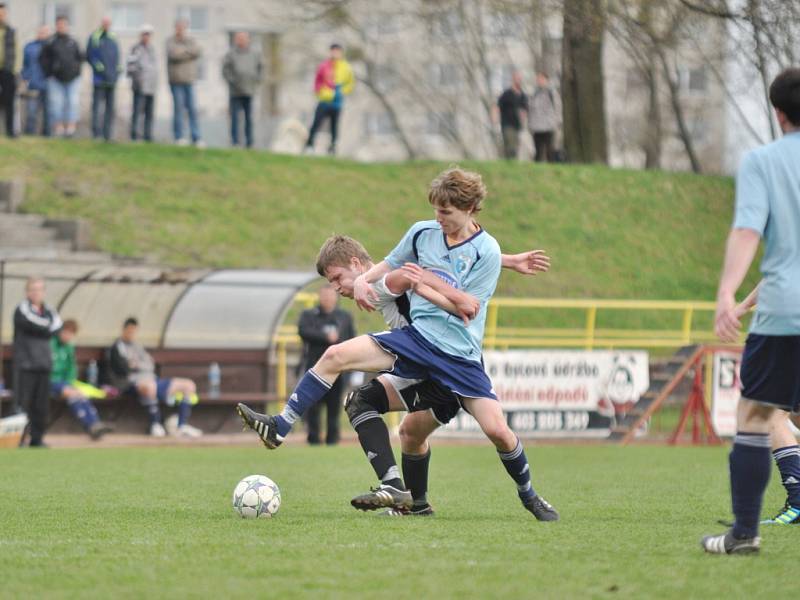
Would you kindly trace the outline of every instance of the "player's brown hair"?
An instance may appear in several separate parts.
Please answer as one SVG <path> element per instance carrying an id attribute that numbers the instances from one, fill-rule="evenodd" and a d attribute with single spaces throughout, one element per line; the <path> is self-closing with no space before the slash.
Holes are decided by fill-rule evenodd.
<path id="1" fill-rule="evenodd" d="M 464 170 L 458 167 L 453 167 L 442 172 L 431 182 L 428 195 L 430 204 L 443 207 L 451 206 L 461 210 L 472 210 L 476 213 L 480 211 L 487 192 L 481 176 L 477 173 Z"/>
<path id="2" fill-rule="evenodd" d="M 328 238 L 321 247 L 319 251 L 316 263 L 317 272 L 324 277 L 327 269 L 332 266 L 349 267 L 352 258 L 356 258 L 365 263 L 371 262 L 371 257 L 361 243 L 350 237 L 342 235 L 335 235 Z"/>
<path id="3" fill-rule="evenodd" d="M 68 319 L 63 322 L 62 330 L 71 332 L 77 334 L 78 330 L 78 324 L 76 320 L 72 319 Z"/>

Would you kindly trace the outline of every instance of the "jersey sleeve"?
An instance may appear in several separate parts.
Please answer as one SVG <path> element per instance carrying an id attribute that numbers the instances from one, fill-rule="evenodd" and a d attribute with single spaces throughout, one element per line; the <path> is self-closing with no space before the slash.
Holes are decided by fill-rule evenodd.
<path id="1" fill-rule="evenodd" d="M 766 181 L 757 159 L 757 154 L 751 152 L 746 155 L 738 171 L 736 179 L 736 202 L 735 215 L 733 227 L 753 230 L 763 236 L 769 216 L 769 202 Z"/>
<path id="2" fill-rule="evenodd" d="M 494 293 L 502 267 L 501 252 L 498 244 L 494 240 L 491 244 L 487 244 L 482 250 L 478 258 L 464 281 L 464 291 L 472 295 L 482 302 L 487 302 Z"/>
<path id="3" fill-rule="evenodd" d="M 414 224 L 406 233 L 394 249 L 386 256 L 385 260 L 393 269 L 397 269 L 407 262 L 418 263 L 417 246 L 417 242 L 420 234 L 427 229 L 436 229 L 438 226 L 435 221 L 423 221 Z"/>

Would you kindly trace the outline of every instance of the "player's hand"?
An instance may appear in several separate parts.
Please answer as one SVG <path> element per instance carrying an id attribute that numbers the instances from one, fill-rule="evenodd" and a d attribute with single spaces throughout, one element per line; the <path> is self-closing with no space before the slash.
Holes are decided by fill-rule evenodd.
<path id="1" fill-rule="evenodd" d="M 366 280 L 362 274 L 354 280 L 354 288 L 353 297 L 359 309 L 371 312 L 375 310 L 374 302 L 378 300 L 378 295 L 372 287 Z"/>
<path id="2" fill-rule="evenodd" d="M 417 285 L 421 283 L 424 273 L 424 269 L 420 266 L 414 263 L 405 263 L 400 269 L 402 274 L 410 283 L 412 289 L 415 289 Z"/>
<path id="3" fill-rule="evenodd" d="M 737 311 L 737 306 L 732 295 L 727 296 L 723 296 L 718 299 L 715 317 L 715 333 L 721 341 L 731 343 L 738 341 L 741 324 Z"/>
<path id="4" fill-rule="evenodd" d="M 514 255 L 508 255 L 507 260 L 507 267 L 519 273 L 527 275 L 535 275 L 538 273 L 544 273 L 548 271 L 550 267 L 550 258 L 544 250 L 534 250 Z"/>
<path id="5" fill-rule="evenodd" d="M 458 312 L 458 316 L 462 319 L 465 325 L 469 325 L 469 322 L 478 315 L 480 308 L 480 302 L 472 296 L 468 294 L 464 294 L 462 299 L 455 303 L 456 308 Z"/>

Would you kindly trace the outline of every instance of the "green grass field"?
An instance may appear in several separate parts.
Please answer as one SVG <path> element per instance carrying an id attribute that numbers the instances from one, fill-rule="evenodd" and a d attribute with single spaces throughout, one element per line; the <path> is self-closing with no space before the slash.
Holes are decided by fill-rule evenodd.
<path id="1" fill-rule="evenodd" d="M 433 519 L 383 519 L 350 509 L 348 499 L 369 485 L 371 472 L 357 447 L 315 448 L 288 446 L 270 454 L 261 448 L 28 450 L 0 452 L 0 597 L 17 598 L 366 598 L 756 598 L 788 593 L 798 530 L 772 527 L 762 531 L 764 549 L 760 557 L 714 557 L 701 554 L 698 537 L 722 529 L 715 521 L 729 515 L 726 450 L 719 448 L 567 446 L 529 446 L 535 485 L 561 510 L 562 522 L 541 525 L 519 506 L 513 487 L 490 446 L 438 446 L 433 450 L 430 497 L 438 512 Z M 282 486 L 283 506 L 274 520 L 246 521 L 234 516 L 229 497 L 239 478 L 254 473 L 268 474 Z M 773 477 L 764 512 L 771 512 L 783 502 L 782 489 Z"/>

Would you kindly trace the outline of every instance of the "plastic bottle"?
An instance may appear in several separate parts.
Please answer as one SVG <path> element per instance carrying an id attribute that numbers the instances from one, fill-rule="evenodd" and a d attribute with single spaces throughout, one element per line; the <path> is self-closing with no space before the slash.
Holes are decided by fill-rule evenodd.
<path id="1" fill-rule="evenodd" d="M 219 364 L 216 362 L 212 362 L 209 367 L 208 376 L 208 383 L 209 397 L 214 398 L 218 398 L 220 394 L 221 376 L 221 370 Z"/>
<path id="2" fill-rule="evenodd" d="M 86 372 L 87 382 L 91 385 L 96 387 L 98 384 L 99 376 L 98 365 L 96 360 L 90 360 L 87 366 Z"/>

